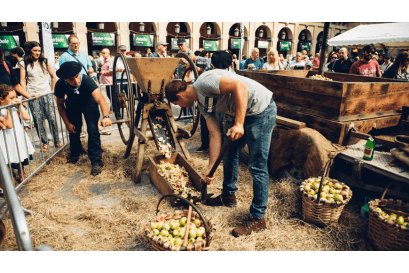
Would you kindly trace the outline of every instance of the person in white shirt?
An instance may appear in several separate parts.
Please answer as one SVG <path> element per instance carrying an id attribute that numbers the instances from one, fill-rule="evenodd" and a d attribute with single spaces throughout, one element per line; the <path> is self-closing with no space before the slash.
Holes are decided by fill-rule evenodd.
<path id="1" fill-rule="evenodd" d="M 380 66 L 380 70 L 383 72 L 384 72 L 393 65 L 393 62 L 390 61 L 391 59 L 390 55 L 385 55 L 384 58 L 384 63 Z"/>
<path id="2" fill-rule="evenodd" d="M 299 52 L 297 52 L 295 58 L 295 60 L 290 62 L 288 67 L 287 70 L 302 69 L 304 69 L 305 65 L 305 63 L 302 59 L 302 54 Z"/>

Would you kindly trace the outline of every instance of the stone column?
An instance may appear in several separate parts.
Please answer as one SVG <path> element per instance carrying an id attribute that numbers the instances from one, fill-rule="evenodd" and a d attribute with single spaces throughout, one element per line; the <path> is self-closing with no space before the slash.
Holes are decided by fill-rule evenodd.
<path id="1" fill-rule="evenodd" d="M 40 42 L 39 39 L 39 28 L 37 22 L 25 22 L 25 28 L 24 32 L 26 33 L 26 41 L 35 41 Z M 19 45 L 22 47 L 24 47 L 23 43 Z"/>
<path id="2" fill-rule="evenodd" d="M 87 32 L 86 23 L 87 22 L 75 22 L 74 24 L 73 33 L 77 35 L 78 38 L 80 43 L 80 47 L 79 50 L 88 54 Z"/>
<path id="3" fill-rule="evenodd" d="M 130 42 L 131 42 L 129 37 L 130 33 L 129 28 L 129 22 L 118 22 L 114 24 L 116 24 L 118 32 L 117 37 L 117 42 L 116 47 L 118 47 L 120 45 L 125 45 L 128 52 L 130 49 Z"/>

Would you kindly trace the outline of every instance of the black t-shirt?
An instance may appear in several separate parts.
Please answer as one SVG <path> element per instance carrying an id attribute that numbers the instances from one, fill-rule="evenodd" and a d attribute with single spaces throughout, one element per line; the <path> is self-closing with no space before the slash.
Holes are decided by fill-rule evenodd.
<path id="1" fill-rule="evenodd" d="M 348 59 L 343 62 L 340 61 L 342 60 L 336 59 L 338 60 L 334 61 L 330 68 L 333 72 L 341 73 L 345 73 L 348 74 L 352 65 L 354 62 L 353 60 L 349 59 Z"/>
<path id="2" fill-rule="evenodd" d="M 15 71 L 14 71 L 10 62 L 6 61 L 5 62 L 8 67 L 10 74 L 9 74 L 7 70 L 4 66 L 2 61 L 0 61 L 0 84 L 4 84 L 12 86 L 19 84 L 19 81 L 16 75 L 15 76 Z"/>
<path id="3" fill-rule="evenodd" d="M 79 108 L 83 107 L 90 103 L 96 103 L 91 93 L 97 89 L 98 89 L 98 85 L 87 75 L 82 75 L 82 79 L 81 84 L 78 90 L 79 94 L 74 93 L 75 90 L 69 87 L 67 83 L 63 79 L 59 79 L 56 83 L 55 88 L 55 93 L 54 93 L 57 98 L 64 98 L 65 95 L 67 95 L 65 102 L 66 107 L 70 107 Z"/>

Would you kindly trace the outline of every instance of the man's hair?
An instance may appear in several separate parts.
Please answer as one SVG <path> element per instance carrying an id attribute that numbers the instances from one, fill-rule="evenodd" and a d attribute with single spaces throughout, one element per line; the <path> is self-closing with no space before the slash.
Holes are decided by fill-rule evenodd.
<path id="1" fill-rule="evenodd" d="M 18 59 L 15 57 L 11 55 L 9 55 L 5 57 L 5 60 L 9 62 L 11 62 L 9 63 L 13 66 L 12 67 L 16 66 L 17 62 L 18 64 Z"/>
<path id="2" fill-rule="evenodd" d="M 13 86 L 8 85 L 4 84 L 0 84 L 0 98 L 4 99 L 8 96 L 11 91 L 15 91 L 14 90 Z"/>
<path id="3" fill-rule="evenodd" d="M 243 60 L 246 60 L 247 58 L 246 54 L 245 56 L 244 54 L 242 57 Z"/>
<path id="4" fill-rule="evenodd" d="M 364 52 L 368 52 L 372 50 L 370 49 L 374 49 L 375 51 L 375 46 L 372 44 L 368 44 L 370 45 L 366 45 L 363 49 Z"/>
<path id="5" fill-rule="evenodd" d="M 165 94 L 168 101 L 171 102 L 177 101 L 178 99 L 176 95 L 181 92 L 183 92 L 185 91 L 187 87 L 187 83 L 183 81 L 179 80 L 174 80 L 166 84 L 165 89 Z"/>
<path id="6" fill-rule="evenodd" d="M 315 56 L 318 57 L 320 56 L 320 53 L 316 53 Z"/>
<path id="7" fill-rule="evenodd" d="M 68 42 L 71 43 L 71 39 L 74 38 L 78 39 L 79 42 L 79 39 L 77 35 L 75 34 L 71 34 L 68 38 Z"/>
<path id="8" fill-rule="evenodd" d="M 254 48 L 251 50 L 251 54 L 254 53 L 255 50 L 258 50 L 258 48 Z"/>
<path id="9" fill-rule="evenodd" d="M 202 57 L 206 57 L 204 56 L 210 52 L 208 50 L 204 50 L 200 52 L 199 56 Z"/>
<path id="10" fill-rule="evenodd" d="M 198 50 L 197 49 L 194 53 L 195 56 L 199 56 L 201 52 Z"/>

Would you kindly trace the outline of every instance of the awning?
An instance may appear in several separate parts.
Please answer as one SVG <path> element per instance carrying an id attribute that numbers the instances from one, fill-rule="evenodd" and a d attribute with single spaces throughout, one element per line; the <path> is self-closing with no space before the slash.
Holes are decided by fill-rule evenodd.
<path id="1" fill-rule="evenodd" d="M 327 41 L 329 46 L 352 46 L 361 48 L 369 44 L 373 44 L 378 47 L 382 45 L 391 48 L 409 48 L 409 25 L 408 21 L 403 23 L 390 23 L 380 24 L 360 25 Z"/>

